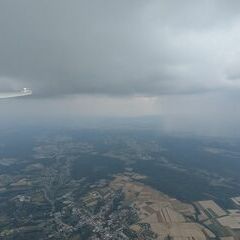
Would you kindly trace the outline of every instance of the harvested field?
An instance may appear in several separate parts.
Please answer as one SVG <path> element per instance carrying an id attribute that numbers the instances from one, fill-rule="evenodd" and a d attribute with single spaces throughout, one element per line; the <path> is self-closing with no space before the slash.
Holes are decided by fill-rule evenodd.
<path id="1" fill-rule="evenodd" d="M 225 210 L 224 210 L 218 205 L 213 201 L 212 200 L 209 200 L 205 201 L 199 201 L 198 203 L 200 206 L 201 210 L 203 210 L 206 215 L 210 218 L 212 217 L 213 218 L 219 217 L 223 216 L 227 214 Z"/>
<path id="2" fill-rule="evenodd" d="M 193 239 L 196 240 L 204 240 L 209 237 L 213 237 L 215 235 L 202 226 L 194 222 L 189 222 L 185 216 L 194 216 L 195 211 L 192 205 L 183 203 L 145 185 L 135 181 L 128 174 L 128 177 L 119 175 L 111 182 L 110 186 L 115 189 L 118 188 L 122 188 L 125 194 L 126 201 L 131 202 L 135 207 L 137 209 L 140 220 L 139 223 L 146 223 L 150 224 L 152 231 L 158 235 L 158 240 L 162 240 L 168 237 L 173 237 L 174 239 L 185 240 Z"/>

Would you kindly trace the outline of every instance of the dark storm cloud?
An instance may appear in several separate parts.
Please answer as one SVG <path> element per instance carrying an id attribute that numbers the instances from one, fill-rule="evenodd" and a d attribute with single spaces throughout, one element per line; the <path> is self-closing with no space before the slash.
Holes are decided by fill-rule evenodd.
<path id="1" fill-rule="evenodd" d="M 13 88 L 32 87 L 36 95 L 43 96 L 49 96 L 65 94 L 80 94 L 137 95 L 183 94 L 188 93 L 204 92 L 219 89 L 225 89 L 240 87 L 231 79 L 235 72 L 234 66 L 238 66 L 240 53 L 236 51 L 239 41 L 239 13 L 240 5 L 239 1 L 223 1 L 216 0 L 194 1 L 190 0 L 180 1 L 140 1 L 116 1 L 44 0 L 10 0 L 1 0 L 0 6 L 0 88 Z"/>

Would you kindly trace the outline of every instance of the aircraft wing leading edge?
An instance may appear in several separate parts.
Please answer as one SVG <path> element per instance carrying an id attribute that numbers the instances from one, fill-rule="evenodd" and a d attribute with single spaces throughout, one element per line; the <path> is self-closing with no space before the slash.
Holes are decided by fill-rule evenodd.
<path id="1" fill-rule="evenodd" d="M 32 95 L 32 91 L 29 89 L 25 88 L 21 91 L 15 92 L 6 92 L 0 93 L 0 99 L 11 98 L 25 96 Z"/>

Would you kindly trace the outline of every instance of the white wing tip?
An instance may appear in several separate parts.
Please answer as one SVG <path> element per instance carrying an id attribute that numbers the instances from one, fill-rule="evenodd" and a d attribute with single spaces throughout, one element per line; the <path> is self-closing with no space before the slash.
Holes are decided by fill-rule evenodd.
<path id="1" fill-rule="evenodd" d="M 26 95 L 32 95 L 32 90 L 29 88 L 23 88 L 22 93 Z"/>

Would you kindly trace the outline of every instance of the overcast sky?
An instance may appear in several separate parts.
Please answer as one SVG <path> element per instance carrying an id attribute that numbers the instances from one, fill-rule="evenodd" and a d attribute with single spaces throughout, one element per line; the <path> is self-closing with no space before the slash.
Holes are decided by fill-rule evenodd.
<path id="1" fill-rule="evenodd" d="M 225 134 L 240 133 L 238 129 L 240 118 L 240 1 L 236 0 L 151 0 L 147 1 L 135 0 L 85 0 L 0 0 L 0 92 L 20 89 L 24 87 L 31 87 L 35 97 L 18 100 L 0 101 L 0 109 L 5 119 L 23 115 L 32 119 L 36 116 L 58 118 L 68 115 L 74 118 L 84 116 L 128 116 L 159 115 L 165 122 L 167 129 L 196 131 L 202 133 Z"/>

